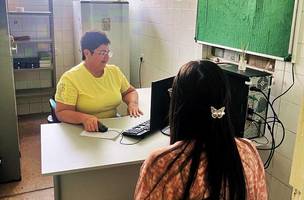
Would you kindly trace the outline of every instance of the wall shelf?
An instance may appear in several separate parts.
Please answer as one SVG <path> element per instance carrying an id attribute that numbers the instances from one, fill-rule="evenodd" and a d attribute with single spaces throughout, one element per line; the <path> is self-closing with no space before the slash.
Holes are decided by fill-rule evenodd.
<path id="1" fill-rule="evenodd" d="M 52 65 L 51 67 L 46 67 L 32 68 L 28 68 L 18 69 L 14 69 L 14 72 L 21 72 L 34 71 L 49 70 L 53 70 L 53 69 Z"/>
<path id="2" fill-rule="evenodd" d="M 54 88 L 50 87 L 48 88 L 43 88 L 27 89 L 20 89 L 16 90 L 16 98 L 26 97 L 49 96 L 53 95 L 53 94 L 55 90 Z"/>
<path id="3" fill-rule="evenodd" d="M 48 11 L 26 11 L 22 12 L 14 11 L 9 11 L 8 14 L 11 15 L 51 15 L 52 13 Z"/>
<path id="4" fill-rule="evenodd" d="M 26 40 L 14 41 L 14 43 L 19 44 L 35 43 L 51 43 L 54 41 L 51 39 L 29 39 L 31 40 Z"/>

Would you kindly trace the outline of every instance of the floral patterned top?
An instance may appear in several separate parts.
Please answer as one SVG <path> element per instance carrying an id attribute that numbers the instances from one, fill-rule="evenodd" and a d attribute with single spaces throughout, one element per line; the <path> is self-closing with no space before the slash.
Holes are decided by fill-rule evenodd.
<path id="1" fill-rule="evenodd" d="M 172 145 L 155 151 L 148 157 L 142 165 L 134 196 L 135 200 L 140 200 L 144 199 L 151 200 L 176 200 L 181 198 L 184 190 L 184 182 L 185 178 L 182 178 L 188 176 L 190 168 L 190 162 L 188 162 L 185 168 L 180 173 L 179 170 L 180 164 L 184 161 L 192 147 L 193 143 L 187 146 L 185 142 L 179 141 Z M 248 200 L 267 200 L 267 192 L 264 167 L 260 157 L 256 148 L 248 139 L 236 139 L 236 144 L 240 155 L 244 170 L 247 193 L 246 195 Z M 208 192 L 205 181 L 207 161 L 203 153 L 196 178 L 190 189 L 190 200 L 200 200 L 208 197 Z M 163 173 L 167 168 L 171 160 L 174 159 L 183 147 L 187 148 L 179 157 L 174 165 L 164 175 Z M 163 155 L 155 163 L 155 160 L 159 155 L 169 150 L 173 150 Z M 159 179 L 160 181 L 153 190 L 153 188 Z"/>

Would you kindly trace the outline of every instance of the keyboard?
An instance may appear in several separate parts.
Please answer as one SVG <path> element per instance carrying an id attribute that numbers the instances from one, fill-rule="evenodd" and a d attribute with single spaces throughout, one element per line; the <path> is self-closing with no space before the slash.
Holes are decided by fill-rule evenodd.
<path id="1" fill-rule="evenodd" d="M 135 137 L 142 137 L 147 134 L 150 133 L 150 120 L 149 120 L 147 121 L 146 121 L 129 129 L 124 131 L 122 134 L 126 136 Z"/>

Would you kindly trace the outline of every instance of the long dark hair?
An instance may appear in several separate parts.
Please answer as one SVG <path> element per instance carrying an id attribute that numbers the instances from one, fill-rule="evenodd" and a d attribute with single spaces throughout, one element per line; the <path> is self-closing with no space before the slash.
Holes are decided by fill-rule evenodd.
<path id="1" fill-rule="evenodd" d="M 187 199 L 189 195 L 189 191 L 195 179 L 200 160 L 200 156 L 204 152 L 207 158 L 206 181 L 209 193 L 209 199 L 215 200 L 216 199 L 245 200 L 246 196 L 246 187 L 243 169 L 239 153 L 234 139 L 233 128 L 229 117 L 230 101 L 229 85 L 223 72 L 219 66 L 209 61 L 204 60 L 200 61 L 192 61 L 182 66 L 174 80 L 172 90 L 171 102 L 169 115 L 170 127 L 170 143 L 172 144 L 178 141 L 194 141 L 194 145 L 189 157 L 192 161 L 188 178 L 183 196 L 183 199 Z M 225 107 L 225 115 L 221 118 L 213 118 L 211 115 L 211 106 L 217 109 Z"/>
<path id="2" fill-rule="evenodd" d="M 224 74 L 220 67 L 212 62 L 203 60 L 201 61 L 192 61 L 182 66 L 173 82 L 170 109 L 169 113 L 170 133 L 170 143 L 173 144 L 178 141 L 184 141 L 184 145 L 180 145 L 157 156 L 153 163 L 166 154 L 175 151 L 177 155 L 169 164 L 164 173 L 153 187 L 151 193 L 168 171 L 185 151 L 189 144 L 193 143 L 190 153 L 179 167 L 179 171 L 182 171 L 191 160 L 189 175 L 184 186 L 184 190 L 182 199 L 189 199 L 189 192 L 191 187 L 195 180 L 203 152 L 207 161 L 205 180 L 209 196 L 205 199 L 212 200 L 226 199 L 233 200 L 246 200 L 246 186 L 242 163 L 234 138 L 233 129 L 229 116 L 230 102 L 230 92 L 228 83 Z M 225 107 L 225 114 L 220 118 L 213 118 L 211 115 L 211 106 L 217 109 Z"/>

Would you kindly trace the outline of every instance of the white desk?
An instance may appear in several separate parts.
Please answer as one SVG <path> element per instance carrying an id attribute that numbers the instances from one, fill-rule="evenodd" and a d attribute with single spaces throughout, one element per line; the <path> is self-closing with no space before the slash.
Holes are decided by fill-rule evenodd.
<path id="1" fill-rule="evenodd" d="M 41 143 L 42 175 L 53 175 L 54 179 L 55 199 L 70 200 L 87 199 L 91 200 L 98 199 L 109 199 L 118 200 L 133 199 L 133 195 L 140 167 L 144 159 L 155 149 L 169 145 L 169 138 L 159 132 L 154 133 L 146 137 L 141 141 L 134 145 L 123 145 L 119 143 L 120 137 L 114 141 L 97 138 L 83 137 L 79 135 L 83 130 L 81 126 L 74 125 L 63 123 L 57 124 L 45 124 L 41 126 Z M 139 118 L 132 118 L 128 116 L 119 118 L 103 119 L 102 121 L 107 127 L 124 129 L 129 128 L 141 122 L 148 120 L 150 115 L 150 89 L 139 89 L 139 106 L 144 111 L 144 115 Z M 123 142 L 127 143 L 137 141 L 130 138 L 124 137 Z"/>

